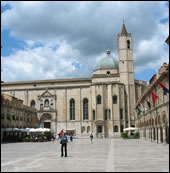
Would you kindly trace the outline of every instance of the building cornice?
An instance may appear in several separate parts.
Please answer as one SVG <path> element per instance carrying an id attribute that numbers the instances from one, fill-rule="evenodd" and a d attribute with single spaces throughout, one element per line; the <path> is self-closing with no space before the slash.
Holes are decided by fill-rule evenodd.
<path id="1" fill-rule="evenodd" d="M 29 84 L 40 84 L 49 83 L 47 84 L 52 83 L 59 83 L 74 82 L 83 82 L 81 81 L 86 82 L 91 82 L 92 78 L 71 78 L 69 79 L 58 79 L 42 80 L 37 80 L 23 81 L 9 82 L 5 82 L 1 83 L 1 86 L 10 85 L 14 85 Z"/>

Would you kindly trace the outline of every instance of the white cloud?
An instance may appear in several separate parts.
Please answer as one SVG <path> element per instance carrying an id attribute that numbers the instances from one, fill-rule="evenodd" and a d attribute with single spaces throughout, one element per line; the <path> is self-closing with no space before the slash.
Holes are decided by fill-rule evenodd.
<path id="1" fill-rule="evenodd" d="M 2 77 L 2 80 L 7 81 L 6 79 L 8 79 L 8 81 L 25 80 L 35 80 L 46 79 L 63 78 L 67 77 L 78 76 L 80 72 L 78 71 L 82 68 L 83 68 L 81 64 L 80 63 L 80 67 L 73 66 L 72 63 L 76 61 L 75 54 L 78 55 L 79 53 L 71 48 L 71 47 L 64 42 L 55 50 L 52 48 L 47 46 L 41 47 L 32 48 L 28 48 L 24 50 L 17 50 L 11 55 L 6 57 L 2 57 L 2 66 L 3 68 L 1 73 Z M 88 74 L 87 71 L 83 72 Z"/>
<path id="2" fill-rule="evenodd" d="M 24 1 L 16 2 L 8 1 L 2 3 L 2 6 L 9 5 L 11 8 L 3 12 L 1 18 L 2 30 L 9 29 L 11 36 L 25 41 L 26 44 L 24 50 L 16 50 L 14 53 L 7 57 L 2 57 L 2 65 L 3 69 L 2 74 L 3 80 L 8 81 L 22 80 L 72 77 L 78 77 L 82 76 L 87 77 L 92 76 L 92 72 L 95 67 L 97 62 L 105 55 L 105 51 L 109 47 L 112 51 L 113 56 L 117 58 L 117 34 L 121 32 L 122 22 L 124 17 L 128 33 L 132 33 L 133 39 L 134 56 L 135 64 L 135 72 L 139 72 L 147 68 L 159 68 L 164 61 L 168 62 L 168 51 L 164 49 L 164 42 L 169 33 L 169 23 L 160 23 L 160 20 L 167 18 L 169 19 L 169 8 L 164 4 L 168 2 L 122 2 L 118 1 L 112 2 L 82 2 L 63 2 L 58 1 L 54 2 L 40 1 Z M 16 63 L 13 62 L 21 62 L 24 64 Z M 18 75 L 22 72 L 22 76 Z"/>

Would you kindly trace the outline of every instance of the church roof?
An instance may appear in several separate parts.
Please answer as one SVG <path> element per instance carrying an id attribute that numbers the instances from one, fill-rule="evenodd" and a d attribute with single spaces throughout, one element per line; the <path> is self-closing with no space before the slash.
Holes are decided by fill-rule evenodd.
<path id="1" fill-rule="evenodd" d="M 107 54 L 105 58 L 101 59 L 97 64 L 95 70 L 99 70 L 112 69 L 118 69 L 119 67 L 118 61 L 112 57 L 109 50 L 107 50 L 106 53 Z"/>

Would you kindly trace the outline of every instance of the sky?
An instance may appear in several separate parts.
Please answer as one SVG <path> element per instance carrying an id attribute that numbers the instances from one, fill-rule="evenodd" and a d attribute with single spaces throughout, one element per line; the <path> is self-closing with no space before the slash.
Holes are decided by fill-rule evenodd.
<path id="1" fill-rule="evenodd" d="M 152 76 L 157 72 L 164 62 L 169 63 L 169 47 L 165 42 L 169 34 L 169 2 L 167 1 L 114 1 L 17 1 L 1 1 L 1 80 L 5 82 L 33 80 L 58 79 L 65 78 L 79 78 L 92 77 L 93 71 L 100 60 L 105 57 L 106 50 L 110 49 L 113 57 L 118 60 L 117 43 L 117 35 L 121 32 L 123 21 L 125 21 L 127 32 L 132 34 L 133 42 L 133 51 L 135 79 L 149 81 Z"/>

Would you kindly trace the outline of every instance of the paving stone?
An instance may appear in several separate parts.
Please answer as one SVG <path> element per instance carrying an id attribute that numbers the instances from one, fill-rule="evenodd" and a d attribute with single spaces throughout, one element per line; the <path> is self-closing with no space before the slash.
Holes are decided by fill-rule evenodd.
<path id="1" fill-rule="evenodd" d="M 169 172 L 169 145 L 158 144 L 143 140 L 125 140 L 118 138 L 110 139 L 95 139 L 92 145 L 89 139 L 76 139 L 71 143 L 70 141 L 68 144 L 68 158 L 60 157 L 60 151 L 61 147 L 59 141 L 52 142 L 38 143 L 17 143 L 1 144 L 1 171 L 4 172 Z"/>

